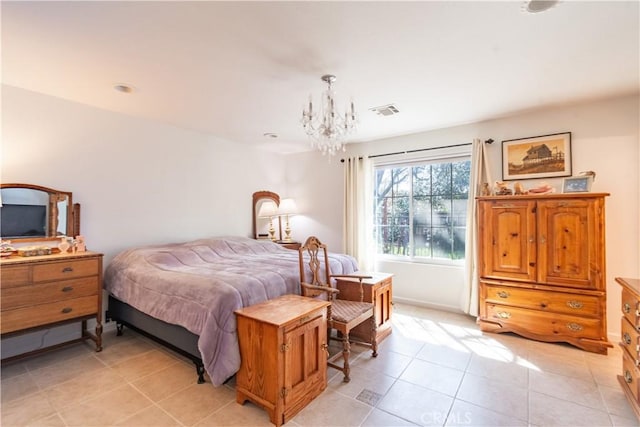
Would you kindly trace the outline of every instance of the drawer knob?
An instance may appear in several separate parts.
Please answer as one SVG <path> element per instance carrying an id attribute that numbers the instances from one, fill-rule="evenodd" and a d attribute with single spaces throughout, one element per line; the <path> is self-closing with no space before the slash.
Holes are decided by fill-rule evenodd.
<path id="1" fill-rule="evenodd" d="M 69 292 L 73 290 L 73 287 L 71 286 L 66 286 L 62 288 L 62 292 Z"/>
<path id="2" fill-rule="evenodd" d="M 631 339 L 631 335 L 630 337 L 629 333 L 625 332 L 623 335 L 623 341 L 624 341 L 626 345 L 630 345 L 632 340 Z"/>
<path id="3" fill-rule="evenodd" d="M 64 268 L 63 268 L 62 272 L 65 273 L 73 272 L 73 268 L 71 267 L 66 267 Z"/>
<path id="4" fill-rule="evenodd" d="M 508 292 L 504 291 L 501 291 L 496 294 L 501 298 L 508 298 L 510 294 Z"/>
<path id="5" fill-rule="evenodd" d="M 624 377 L 626 383 L 631 384 L 633 380 L 633 378 L 631 374 L 628 370 L 625 370 Z"/>
<path id="6" fill-rule="evenodd" d="M 71 312 L 72 312 L 72 308 L 70 307 L 66 307 L 61 310 L 62 313 L 67 314 Z"/>
<path id="7" fill-rule="evenodd" d="M 569 307 L 573 309 L 580 309 L 583 307 L 583 303 L 579 301 L 571 300 L 569 301 L 567 301 L 566 305 Z"/>
<path id="8" fill-rule="evenodd" d="M 497 312 L 496 314 L 498 318 L 505 319 L 509 319 L 511 317 L 511 313 L 503 311 L 504 312 Z"/>
<path id="9" fill-rule="evenodd" d="M 309 321 L 310 317 L 311 316 L 304 316 L 300 318 L 299 321 L 300 324 L 303 324 Z"/>
<path id="10" fill-rule="evenodd" d="M 582 325 L 579 324 L 574 322 L 567 323 L 567 328 L 573 331 L 580 331 L 583 329 Z"/>
<path id="11" fill-rule="evenodd" d="M 628 314 L 629 313 L 631 312 L 631 307 L 629 303 L 624 303 L 623 308 L 624 313 Z"/>

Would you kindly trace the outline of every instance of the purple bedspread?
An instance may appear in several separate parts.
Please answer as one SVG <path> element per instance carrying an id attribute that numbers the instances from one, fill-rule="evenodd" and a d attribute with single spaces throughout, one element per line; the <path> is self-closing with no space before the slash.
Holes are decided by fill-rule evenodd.
<path id="1" fill-rule="evenodd" d="M 240 368 L 240 357 L 236 331 L 235 310 L 286 294 L 300 294 L 298 251 L 286 249 L 275 243 L 240 237 L 219 237 L 184 243 L 143 247 L 126 250 L 115 257 L 105 271 L 104 286 L 109 293 L 118 299 L 151 316 L 172 324 L 177 324 L 199 336 L 198 346 L 206 370 L 214 385 L 220 385 Z M 329 254 L 332 274 L 347 274 L 358 270 L 355 258 L 340 254 Z"/>

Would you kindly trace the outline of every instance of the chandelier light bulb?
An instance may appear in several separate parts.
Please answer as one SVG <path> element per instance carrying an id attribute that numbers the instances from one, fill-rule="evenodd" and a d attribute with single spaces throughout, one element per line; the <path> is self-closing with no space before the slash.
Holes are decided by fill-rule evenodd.
<path id="1" fill-rule="evenodd" d="M 344 141 L 347 136 L 355 131 L 357 119 L 353 101 L 351 101 L 348 109 L 342 114 L 336 110 L 336 97 L 331 85 L 337 80 L 334 75 L 322 75 L 321 80 L 327 83 L 327 88 L 320 98 L 321 101 L 319 107 L 314 111 L 311 95 L 309 98 L 308 108 L 303 108 L 302 117 L 301 121 L 306 133 L 311 137 L 312 146 L 322 152 L 323 155 L 328 154 L 332 156 L 339 151 L 346 151 L 344 145 Z"/>

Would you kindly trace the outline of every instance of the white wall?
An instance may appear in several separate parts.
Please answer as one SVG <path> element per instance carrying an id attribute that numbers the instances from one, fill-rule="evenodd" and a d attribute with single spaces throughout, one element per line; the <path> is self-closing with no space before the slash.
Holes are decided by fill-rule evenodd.
<path id="1" fill-rule="evenodd" d="M 73 192 L 73 201 L 81 204 L 81 230 L 86 239 L 88 250 L 105 253 L 104 266 L 120 250 L 138 245 L 187 240 L 210 236 L 229 235 L 252 236 L 252 193 L 259 190 L 284 191 L 284 157 L 219 140 L 204 134 L 78 104 L 4 85 L 2 89 L 2 132 L 1 181 L 29 183 Z M 62 327 L 47 334 L 40 332 L 2 341 L 2 357 L 23 352 L 51 342 L 77 333 L 77 327 Z"/>
<path id="2" fill-rule="evenodd" d="M 122 249 L 137 245 L 186 240 L 217 235 L 234 235 L 251 236 L 252 193 L 259 190 L 284 191 L 284 157 L 213 138 L 208 135 L 99 109 L 7 86 L 2 86 L 2 182 L 25 182 L 73 192 L 73 201 L 81 204 L 81 229 L 89 249 L 105 253 L 105 263 Z"/>
<path id="3" fill-rule="evenodd" d="M 608 328 L 611 333 L 619 332 L 620 289 L 613 279 L 618 276 L 640 277 L 640 217 L 639 134 L 640 120 L 639 97 L 635 95 L 529 112 L 504 118 L 361 144 L 349 144 L 346 156 L 369 155 L 469 142 L 474 138 L 496 140 L 488 149 L 493 179 L 501 179 L 501 141 L 506 140 L 568 131 L 572 133 L 573 173 L 593 169 L 597 175 L 591 191 L 612 193 L 606 202 L 607 279 L 608 301 Z M 343 205 L 342 164 L 335 160 L 329 163 L 317 153 L 303 153 L 289 156 L 287 163 L 287 181 L 297 177 L 296 190 L 300 195 L 311 194 L 314 188 L 325 183 L 334 187 L 322 189 L 322 197 L 309 198 L 308 219 L 298 225 L 297 232 L 306 235 L 332 230 L 325 238 L 333 247 L 341 247 L 342 216 L 332 214 L 328 220 L 327 208 L 341 212 Z M 394 280 L 394 299 L 455 310 L 459 309 L 460 294 L 463 284 L 463 275 L 460 268 L 429 265 L 412 265 L 404 263 L 380 262 L 377 269 L 397 274 Z M 561 178 L 547 181 L 561 191 Z M 526 188 L 537 185 L 541 180 L 522 181 Z M 316 218 L 324 218 L 322 227 L 316 226 Z M 380 120 L 394 120 L 391 116 Z"/>

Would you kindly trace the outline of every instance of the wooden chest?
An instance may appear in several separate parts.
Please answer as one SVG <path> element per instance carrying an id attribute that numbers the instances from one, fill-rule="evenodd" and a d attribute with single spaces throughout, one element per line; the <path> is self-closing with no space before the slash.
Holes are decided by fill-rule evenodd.
<path id="1" fill-rule="evenodd" d="M 622 372 L 618 379 L 626 396 L 639 420 L 640 420 L 640 338 L 640 279 L 618 278 L 614 279 L 622 286 L 622 297 L 621 306 L 622 310 L 621 327 L 621 340 L 620 345 L 623 349 Z"/>
<path id="2" fill-rule="evenodd" d="M 271 422 L 278 426 L 288 421 L 327 387 L 327 307 L 329 302 L 293 295 L 285 295 L 278 298 L 248 307 L 236 311 L 239 343 L 241 356 L 241 366 L 236 376 L 237 402 L 242 405 L 247 399 L 262 407 L 268 412 Z"/>

